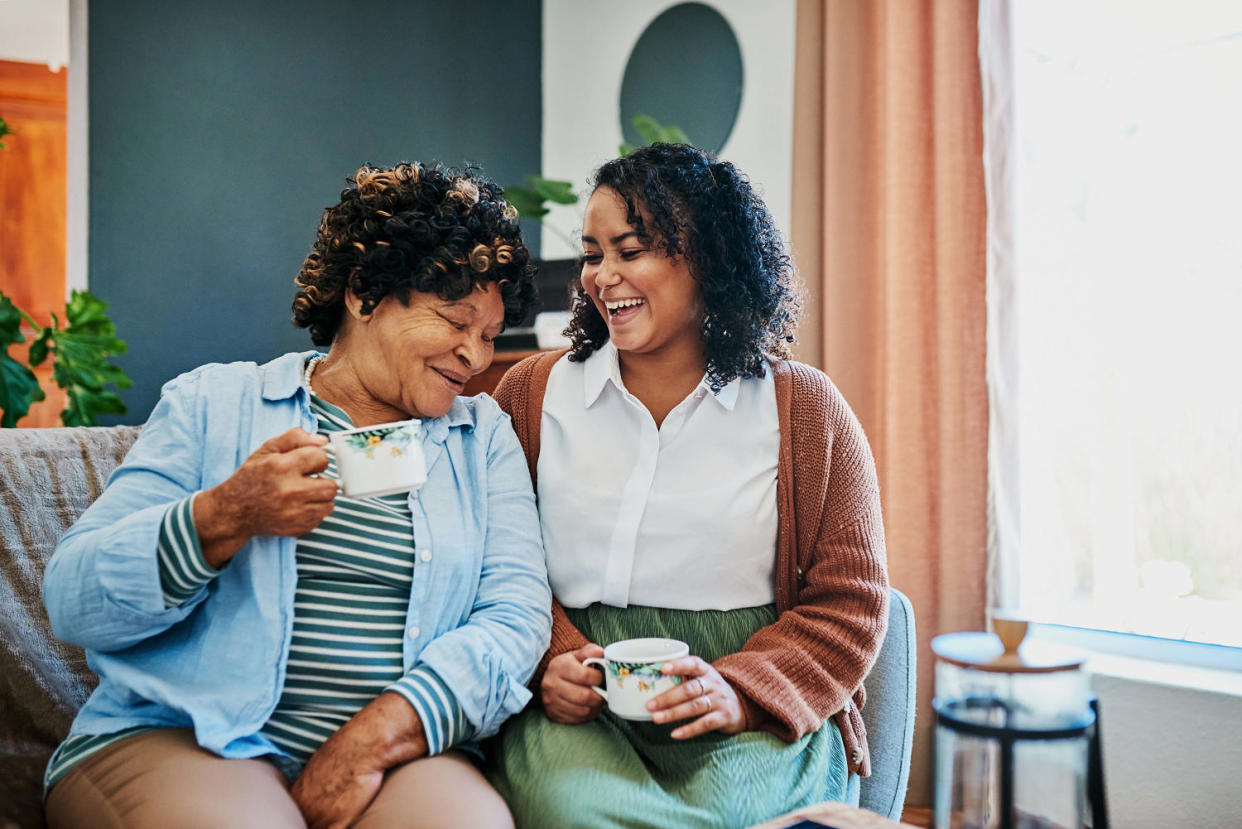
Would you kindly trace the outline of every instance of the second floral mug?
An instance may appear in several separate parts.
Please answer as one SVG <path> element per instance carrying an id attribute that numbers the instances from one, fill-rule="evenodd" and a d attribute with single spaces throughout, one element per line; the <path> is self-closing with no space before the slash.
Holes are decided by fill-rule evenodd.
<path id="1" fill-rule="evenodd" d="M 615 642 L 605 648 L 603 658 L 593 657 L 583 661 L 583 665 L 599 665 L 605 676 L 605 688 L 593 687 L 594 691 L 604 698 L 613 714 L 624 719 L 649 721 L 653 718 L 645 706 L 649 700 L 681 683 L 681 675 L 664 675 L 660 668 L 668 661 L 687 656 L 689 652 L 688 644 L 679 640 L 663 638 L 637 638 Z"/>

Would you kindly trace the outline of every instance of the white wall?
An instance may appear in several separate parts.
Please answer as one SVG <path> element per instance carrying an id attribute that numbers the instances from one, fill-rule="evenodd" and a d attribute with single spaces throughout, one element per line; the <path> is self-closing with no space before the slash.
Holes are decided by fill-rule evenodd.
<path id="1" fill-rule="evenodd" d="M 0 0 L 0 60 L 50 64 L 56 70 L 69 62 L 69 0 Z"/>
<path id="2" fill-rule="evenodd" d="M 677 0 L 629 0 L 623 4 L 607 0 L 544 0 L 542 175 L 572 182 L 583 197 L 586 178 L 598 165 L 616 156 L 623 138 L 619 115 L 620 94 L 627 58 L 646 27 Z M 737 37 L 742 57 L 744 88 L 735 126 L 719 155 L 737 165 L 756 184 L 786 239 L 790 229 L 792 181 L 793 84 L 796 0 L 708 0 L 708 4 L 725 17 Z M 576 240 L 581 224 L 581 205 L 554 206 L 545 221 Z M 541 251 L 544 258 L 569 257 L 579 252 L 545 229 Z"/>
<path id="3" fill-rule="evenodd" d="M 1242 826 L 1242 675 L 1119 658 L 1097 657 L 1091 661 L 1094 689 L 1100 701 L 1105 773 L 1111 825 L 1120 829 L 1167 829 L 1185 827 L 1204 829 Z"/>
<path id="4" fill-rule="evenodd" d="M 69 68 L 67 125 L 68 129 L 66 294 L 71 297 L 73 290 L 88 290 L 89 188 L 89 90 L 88 67 L 88 0 L 69 0 L 69 16 L 68 27 L 69 47 L 73 58 Z"/>

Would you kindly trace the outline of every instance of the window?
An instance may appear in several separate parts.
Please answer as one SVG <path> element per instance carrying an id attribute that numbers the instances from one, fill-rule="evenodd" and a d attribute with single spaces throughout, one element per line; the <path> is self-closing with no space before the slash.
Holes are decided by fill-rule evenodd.
<path id="1" fill-rule="evenodd" d="M 1006 7 L 982 3 L 981 36 L 989 191 L 989 381 L 991 405 L 994 604 L 1020 607 L 1029 618 L 1066 625 L 1242 647 L 1242 112 L 1237 91 L 1242 72 L 1242 6 L 1236 3 L 1015 0 Z"/>

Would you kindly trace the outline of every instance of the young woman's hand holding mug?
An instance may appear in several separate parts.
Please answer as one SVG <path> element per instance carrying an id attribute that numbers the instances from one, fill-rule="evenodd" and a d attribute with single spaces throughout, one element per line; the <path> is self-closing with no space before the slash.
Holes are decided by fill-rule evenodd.
<path id="1" fill-rule="evenodd" d="M 667 662 L 662 669 L 664 675 L 682 675 L 682 683 L 647 702 L 654 723 L 665 723 L 697 717 L 691 722 L 675 729 L 670 733 L 674 739 L 685 740 L 713 730 L 732 735 L 747 729 L 746 716 L 736 692 L 729 682 L 709 663 L 696 656 L 687 656 Z"/>
<path id="2" fill-rule="evenodd" d="M 602 683 L 602 673 L 595 668 L 582 665 L 583 660 L 593 657 L 603 657 L 604 649 L 597 644 L 588 644 L 572 652 L 561 654 L 550 661 L 541 682 L 541 697 L 547 717 L 554 722 L 566 724 L 580 724 L 594 720 L 599 715 L 605 704 L 604 699 L 592 689 Z"/>

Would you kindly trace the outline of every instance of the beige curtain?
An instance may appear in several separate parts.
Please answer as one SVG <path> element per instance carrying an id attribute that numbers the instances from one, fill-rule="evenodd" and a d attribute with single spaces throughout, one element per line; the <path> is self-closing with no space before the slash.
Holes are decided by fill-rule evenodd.
<path id="1" fill-rule="evenodd" d="M 793 247 L 809 298 L 800 356 L 828 372 L 859 415 L 876 455 L 884 508 L 892 582 L 914 602 L 920 646 L 918 712 L 909 804 L 923 807 L 931 803 L 933 661 L 927 644 L 936 633 L 984 628 L 987 530 L 987 401 L 985 381 L 985 214 L 976 0 L 798 0 Z"/>

